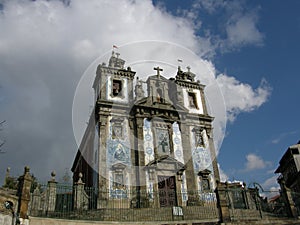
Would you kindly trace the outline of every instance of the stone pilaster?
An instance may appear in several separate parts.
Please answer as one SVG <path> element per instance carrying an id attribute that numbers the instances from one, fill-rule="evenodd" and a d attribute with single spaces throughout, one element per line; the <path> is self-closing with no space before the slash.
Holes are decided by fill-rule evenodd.
<path id="1" fill-rule="evenodd" d="M 145 170 L 143 170 L 145 163 L 144 143 L 143 128 L 144 122 L 144 118 L 141 117 L 136 119 L 136 124 L 135 145 L 135 157 L 136 175 L 137 195 L 137 199 L 139 199 L 138 204 L 138 208 L 140 205 L 142 200 L 147 198 L 146 197 L 146 175 Z"/>
<path id="2" fill-rule="evenodd" d="M 213 133 L 212 129 L 208 129 L 206 130 L 208 139 L 210 152 L 212 163 L 213 170 L 214 172 L 214 177 L 216 181 L 220 181 L 219 168 L 218 168 L 216 152 L 214 143 L 213 138 Z"/>
<path id="3" fill-rule="evenodd" d="M 197 197 L 193 196 L 196 192 L 197 188 L 195 176 L 193 163 L 192 154 L 190 135 L 190 131 L 189 127 L 186 123 L 182 122 L 180 125 L 181 134 L 182 142 L 182 148 L 185 150 L 183 151 L 184 157 L 184 162 L 186 166 L 186 171 L 185 169 L 186 176 L 187 190 L 189 190 L 188 196 L 189 200 L 187 201 L 191 202 L 192 199 L 197 199 Z"/>
<path id="4" fill-rule="evenodd" d="M 99 195 L 97 204 L 97 208 L 103 208 L 107 207 L 107 202 L 109 186 L 107 176 L 107 161 L 106 163 L 107 157 L 107 138 L 109 134 L 108 133 L 108 116 L 104 115 L 100 115 L 99 122 L 99 127 L 100 131 L 99 138 L 99 151 L 98 149 L 99 157 L 99 165 L 98 169 L 99 173 Z"/>

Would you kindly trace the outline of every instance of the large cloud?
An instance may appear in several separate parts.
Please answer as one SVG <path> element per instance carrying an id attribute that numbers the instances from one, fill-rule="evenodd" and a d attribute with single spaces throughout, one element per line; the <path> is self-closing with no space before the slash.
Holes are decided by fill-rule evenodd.
<path id="1" fill-rule="evenodd" d="M 227 110 L 228 120 L 233 121 L 240 112 L 249 112 L 259 107 L 266 102 L 271 92 L 271 88 L 265 79 L 262 79 L 261 83 L 257 89 L 253 89 L 249 84 L 242 83 L 235 78 L 224 74 L 220 74 L 217 78 L 217 80 L 224 96 L 224 99 Z"/>
<path id="2" fill-rule="evenodd" d="M 1 101 L 0 116 L 7 121 L 2 134 L 6 140 L 5 149 L 7 153 L 1 155 L 0 164 L 0 179 L 3 180 L 3 174 L 7 166 L 12 167 L 12 172 L 19 173 L 25 164 L 31 165 L 33 173 L 41 179 L 48 179 L 51 169 L 56 169 L 62 178 L 65 168 L 69 168 L 76 152 L 76 145 L 72 131 L 71 113 L 73 97 L 77 83 L 85 69 L 92 60 L 111 48 L 112 44 L 120 45 L 130 42 L 150 39 L 178 43 L 194 51 L 200 56 L 206 56 L 212 54 L 215 50 L 208 38 L 196 35 L 194 24 L 182 17 L 172 15 L 153 6 L 152 2 L 148 0 L 134 1 L 127 0 L 109 1 L 92 0 L 88 1 L 72 0 L 68 5 L 59 0 L 48 1 L 44 0 L 32 1 L 11 0 L 2 2 L 2 9 L 0 15 L 0 83 Z M 249 85 L 247 89 L 247 102 L 254 102 L 248 107 L 240 107 L 239 96 L 245 96 L 240 83 L 233 77 L 222 75 L 217 80 L 224 88 L 230 86 L 238 89 L 242 92 L 224 92 L 225 103 L 229 105 L 230 112 L 234 111 L 234 116 L 241 111 L 248 111 L 260 106 L 266 100 L 267 90 L 264 85 L 254 91 Z M 230 94 L 238 103 L 231 103 L 227 101 Z M 212 62 L 208 62 L 214 70 Z"/>
<path id="3" fill-rule="evenodd" d="M 261 157 L 256 155 L 256 154 L 251 153 L 246 156 L 246 157 L 245 170 L 247 171 L 251 171 L 255 170 L 264 169 L 267 167 L 272 165 L 271 162 L 267 161 L 264 161 Z"/>

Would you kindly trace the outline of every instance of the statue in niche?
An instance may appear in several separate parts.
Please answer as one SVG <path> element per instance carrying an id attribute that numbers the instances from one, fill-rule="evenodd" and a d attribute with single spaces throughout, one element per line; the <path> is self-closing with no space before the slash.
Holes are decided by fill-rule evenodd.
<path id="1" fill-rule="evenodd" d="M 177 89 L 177 99 L 178 103 L 183 104 L 184 100 L 182 90 L 182 89 L 178 84 Z"/>
<path id="2" fill-rule="evenodd" d="M 137 77 L 137 83 L 135 87 L 135 92 L 136 98 L 137 100 L 143 98 L 145 95 L 142 85 L 142 81 Z"/>
<path id="3" fill-rule="evenodd" d="M 156 95 L 157 99 L 156 97 L 157 102 L 158 102 L 162 103 L 163 101 L 162 94 L 162 90 L 159 88 L 158 87 L 156 94 L 157 92 L 157 97 Z"/>
<path id="4" fill-rule="evenodd" d="M 195 108 L 198 109 L 196 97 L 195 93 L 193 93 L 189 92 L 188 95 L 189 105 L 191 108 Z"/>

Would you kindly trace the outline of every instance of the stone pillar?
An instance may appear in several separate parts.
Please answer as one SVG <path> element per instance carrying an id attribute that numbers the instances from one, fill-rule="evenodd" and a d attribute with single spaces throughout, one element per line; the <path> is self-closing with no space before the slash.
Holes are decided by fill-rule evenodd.
<path id="1" fill-rule="evenodd" d="M 298 218 L 298 215 L 296 207 L 292 197 L 292 194 L 290 189 L 286 187 L 285 182 L 283 179 L 283 178 L 278 180 L 279 183 L 281 188 L 281 195 L 282 195 L 286 206 L 287 212 L 289 217 Z"/>
<path id="2" fill-rule="evenodd" d="M 33 216 L 37 215 L 39 210 L 42 208 L 40 208 L 41 204 L 41 195 L 39 186 L 37 186 L 35 190 L 33 192 L 31 196 L 31 206 L 30 213 L 31 211 L 30 215 Z"/>
<path id="3" fill-rule="evenodd" d="M 85 191 L 84 188 L 85 183 L 83 183 L 82 178 L 83 177 L 82 173 L 79 173 L 79 178 L 78 182 L 75 183 L 74 192 L 74 209 L 77 210 L 83 210 L 83 209 L 87 210 L 88 208 L 88 196 Z"/>
<path id="4" fill-rule="evenodd" d="M 56 191 L 57 182 L 55 181 L 55 177 L 56 175 L 54 171 L 51 174 L 52 177 L 50 181 L 48 181 L 47 191 L 46 200 L 46 212 L 47 214 L 55 211 L 56 201 L 56 197 L 57 189 Z"/>
<path id="5" fill-rule="evenodd" d="M 107 168 L 107 138 L 109 134 L 107 132 L 109 122 L 108 120 L 108 116 L 106 115 L 101 114 L 98 122 L 100 131 L 99 140 L 98 152 L 99 156 L 99 163 L 98 167 L 99 175 L 98 179 L 99 185 L 99 190 L 97 204 L 97 209 L 104 208 L 108 207 L 107 206 L 108 194 L 109 187 L 107 173 L 108 173 Z"/>
<path id="6" fill-rule="evenodd" d="M 30 170 L 30 169 L 27 165 L 24 170 L 24 175 L 20 176 L 18 179 L 18 194 L 19 198 L 18 211 L 19 217 L 23 219 L 28 219 L 28 207 L 30 200 L 30 192 L 32 181 L 32 177 L 29 172 Z"/>
<path id="7" fill-rule="evenodd" d="M 206 132 L 209 144 L 209 148 L 211 157 L 215 180 L 220 180 L 219 170 L 217 162 L 217 159 L 215 147 L 213 137 L 213 131 L 211 127 L 207 128 L 206 127 Z"/>
<path id="8" fill-rule="evenodd" d="M 229 206 L 229 200 L 227 190 L 228 192 L 226 183 L 222 183 L 218 181 L 217 182 L 217 187 L 215 191 L 216 193 L 217 201 L 217 205 L 219 209 L 220 219 L 222 223 L 230 222 L 231 220 Z"/>

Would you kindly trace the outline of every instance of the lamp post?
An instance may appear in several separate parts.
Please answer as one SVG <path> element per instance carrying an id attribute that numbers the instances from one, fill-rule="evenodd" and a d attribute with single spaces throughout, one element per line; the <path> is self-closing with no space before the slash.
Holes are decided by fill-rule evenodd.
<path id="1" fill-rule="evenodd" d="M 14 209 L 13 206 L 14 206 L 13 202 L 12 202 L 8 200 L 4 202 L 4 205 L 6 209 L 11 210 L 12 216 L 12 225 L 14 225 L 15 215 Z"/>

